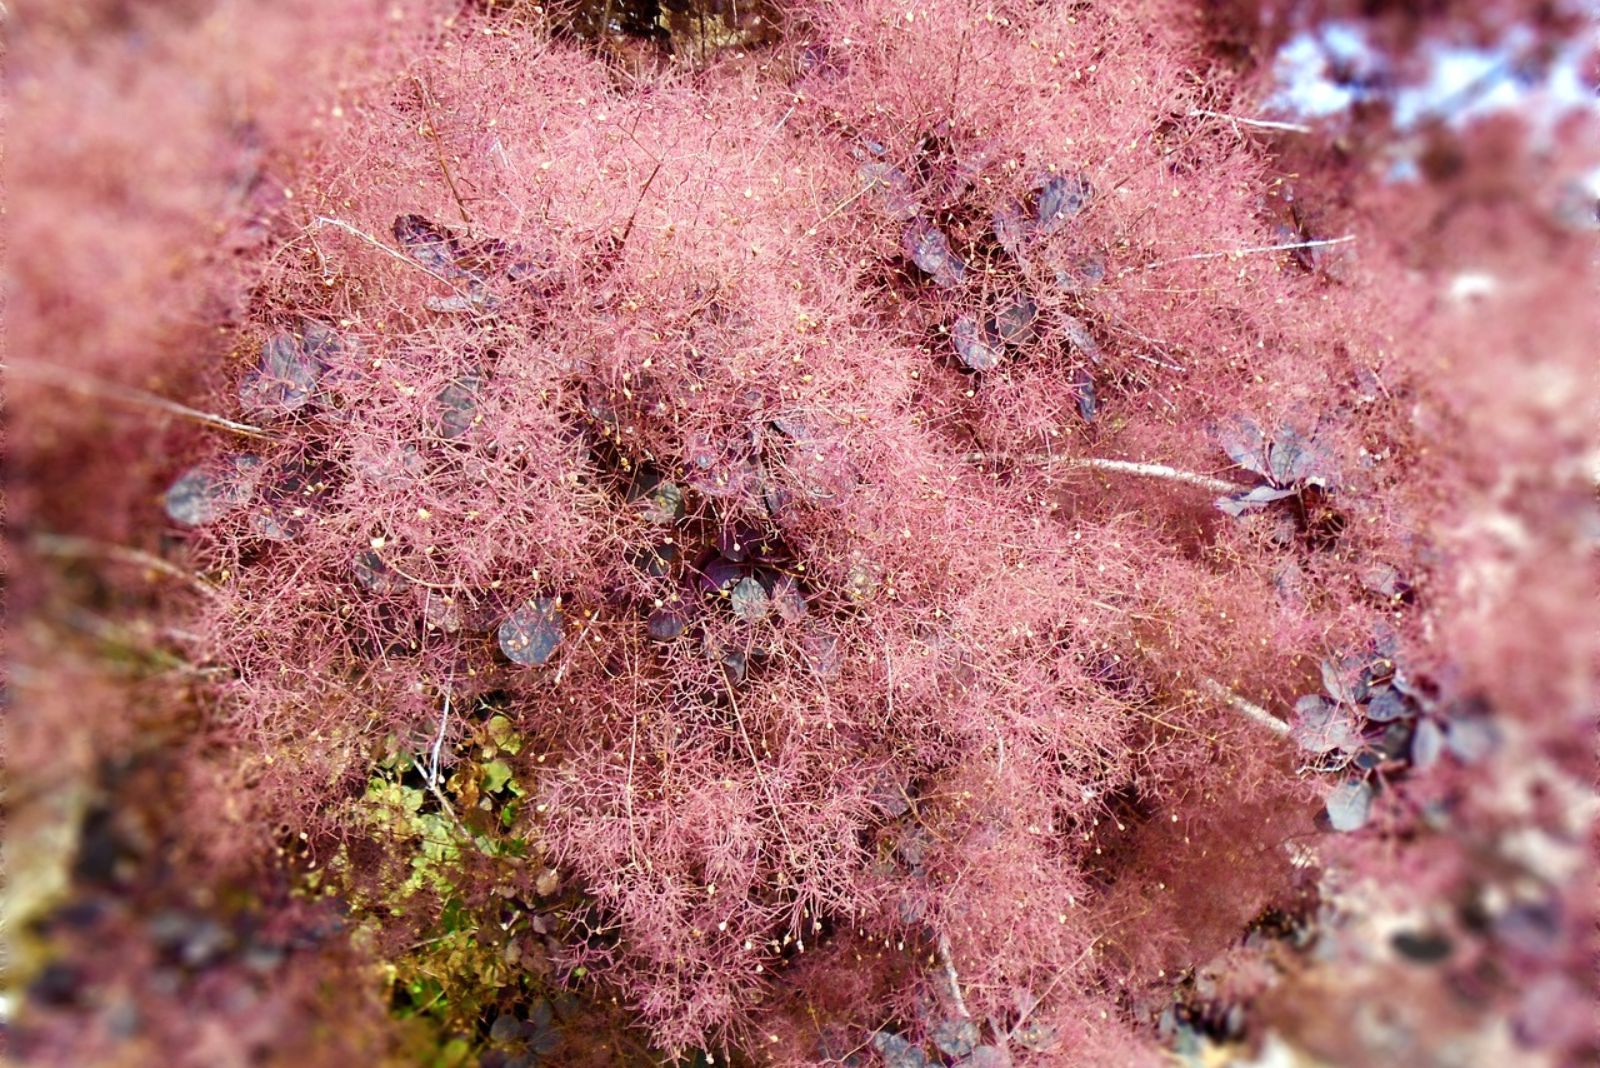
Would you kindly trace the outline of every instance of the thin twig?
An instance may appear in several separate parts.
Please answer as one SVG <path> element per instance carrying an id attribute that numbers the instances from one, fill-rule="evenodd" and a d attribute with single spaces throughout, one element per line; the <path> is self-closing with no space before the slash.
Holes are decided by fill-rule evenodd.
<path id="1" fill-rule="evenodd" d="M 1264 708 L 1246 699 L 1209 677 L 1202 677 L 1198 680 L 1202 690 L 1216 700 L 1239 712 L 1252 722 L 1286 738 L 1291 730 L 1290 725 L 1274 716 Z"/>
<path id="2" fill-rule="evenodd" d="M 464 583 L 458 581 L 446 583 L 440 583 L 424 580 L 403 570 L 392 559 L 386 559 L 379 555 L 379 560 L 388 568 L 397 574 L 416 585 L 429 590 L 459 590 L 464 588 Z"/>
<path id="3" fill-rule="evenodd" d="M 763 773 L 760 759 L 755 749 L 738 704 L 731 682 L 728 678 L 726 672 L 722 672 L 722 680 L 739 732 L 752 763 L 752 769 L 757 782 L 767 799 L 780 835 L 784 842 L 788 863 L 793 864 L 799 863 L 799 855 L 788 834 L 777 798 Z"/>
<path id="4" fill-rule="evenodd" d="M 26 361 L 0 363 L 0 372 L 18 375 L 85 395 L 152 409 L 241 435 L 275 441 L 278 436 L 263 428 L 192 408 L 147 391 L 100 380 L 69 369 Z"/>
<path id="5" fill-rule="evenodd" d="M 476 841 L 459 818 L 452 804 L 442 790 L 438 781 L 439 761 L 449 715 L 451 698 L 450 683 L 447 684 L 438 734 L 432 746 L 429 766 L 424 773 L 425 783 L 462 838 L 468 843 L 476 846 Z"/>
<path id="6" fill-rule="evenodd" d="M 937 945 L 938 951 L 945 975 L 949 983 L 953 1000 L 956 1008 L 962 1018 L 971 1019 L 971 1014 L 961 992 L 958 976 L 954 964 L 947 935 L 941 931 L 938 937 Z"/>
<path id="7" fill-rule="evenodd" d="M 66 559 L 101 558 L 141 566 L 183 582 L 208 596 L 217 596 L 218 588 L 200 577 L 148 552 L 130 547 L 74 536 L 40 533 L 30 539 L 30 547 L 38 554 Z"/>
<path id="8" fill-rule="evenodd" d="M 822 225 L 836 216 L 856 200 L 870 191 L 879 184 L 884 184 L 881 179 L 873 177 L 859 190 L 841 202 L 807 229 L 807 236 L 815 236 Z"/>
<path id="9" fill-rule="evenodd" d="M 1229 258 L 1250 254 L 1332 246 L 1356 240 L 1356 235 L 1348 234 L 1337 238 L 1304 241 L 1192 254 L 1154 262 L 1135 269 L 1141 269 L 1147 271 L 1179 263 L 1220 258 Z"/>
<path id="10" fill-rule="evenodd" d="M 458 293 L 462 291 L 452 280 L 434 271 L 415 259 L 393 248 L 354 226 L 348 223 L 333 217 L 318 215 L 313 218 L 313 222 L 319 225 L 330 225 L 342 230 L 360 239 L 395 259 L 445 284 Z"/>
<path id="11" fill-rule="evenodd" d="M 1209 117 L 1224 120 L 1235 124 L 1274 130 L 1302 133 L 1313 133 L 1313 128 L 1305 124 L 1268 120 L 1246 118 L 1205 109 L 1193 109 L 1187 114 L 1192 117 Z"/>
<path id="12" fill-rule="evenodd" d="M 1187 373 L 1186 368 L 1181 365 L 1163 360 L 1156 357 L 1130 350 L 1129 355 L 1140 360 L 1165 369 L 1181 373 Z"/>
<path id="13" fill-rule="evenodd" d="M 464 222 L 471 226 L 472 220 L 454 181 L 446 161 L 433 112 L 429 91 L 418 77 L 413 76 L 412 80 L 418 91 L 426 117 L 425 132 L 433 142 L 437 159 L 445 180 Z"/>
<path id="14" fill-rule="evenodd" d="M 1172 481 L 1223 494 L 1247 493 L 1250 487 L 1224 479 L 1159 464 L 1101 458 L 1071 458 L 1055 457 L 1045 453 L 1016 455 L 981 452 L 971 452 L 963 455 L 963 460 L 968 463 L 1022 462 L 1090 469 Z"/>
<path id="15" fill-rule="evenodd" d="M 1175 468 L 1168 465 L 1098 458 L 1080 458 L 1066 461 L 1068 466 L 1098 470 L 1173 481 L 1224 494 L 1246 492 L 1251 488 L 1224 479 Z"/>
<path id="16" fill-rule="evenodd" d="M 652 184 L 662 168 L 664 161 L 658 159 L 650 174 L 643 185 L 634 205 L 618 243 L 618 250 L 625 247 L 635 223 L 638 211 Z"/>
<path id="17" fill-rule="evenodd" d="M 451 694 L 448 688 L 445 695 L 438 733 L 432 748 L 430 759 L 429 780 L 437 781 L 439 761 L 450 712 Z"/>

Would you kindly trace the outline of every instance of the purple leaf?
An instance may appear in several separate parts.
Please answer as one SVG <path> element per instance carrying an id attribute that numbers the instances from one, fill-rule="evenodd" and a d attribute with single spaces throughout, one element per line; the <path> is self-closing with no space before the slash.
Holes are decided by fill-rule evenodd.
<path id="1" fill-rule="evenodd" d="M 1270 503 L 1294 495 L 1296 491 L 1268 486 L 1258 486 L 1245 493 L 1215 499 L 1216 506 L 1227 514 L 1236 518 L 1246 513 L 1263 509 Z"/>
<path id="2" fill-rule="evenodd" d="M 1036 213 L 1039 232 L 1047 235 L 1055 232 L 1083 211 L 1092 195 L 1092 186 L 1084 175 L 1056 176 L 1046 182 L 1039 194 Z"/>
<path id="3" fill-rule="evenodd" d="M 797 582 L 790 575 L 781 575 L 774 581 L 771 596 L 771 600 L 775 611 L 782 620 L 789 623 L 795 623 L 805 618 L 808 613 L 807 601 Z"/>
<path id="4" fill-rule="evenodd" d="M 186 471 L 173 483 L 164 496 L 165 511 L 172 520 L 189 526 L 196 526 L 213 521 L 247 503 L 253 495 L 259 478 L 260 458 L 247 454 L 197 465 Z"/>
<path id="5" fill-rule="evenodd" d="M 882 190 L 882 199 L 885 210 L 892 218 L 903 221 L 914 218 L 921 211 L 921 205 L 915 196 L 910 178 L 899 168 L 884 161 L 874 160 L 862 164 L 858 171 L 861 177 L 870 181 Z"/>
<path id="6" fill-rule="evenodd" d="M 1411 763 L 1419 770 L 1426 770 L 1436 764 L 1445 749 L 1445 734 L 1433 719 L 1423 719 L 1418 724 L 1411 742 Z"/>
<path id="7" fill-rule="evenodd" d="M 746 576 L 738 581 L 733 587 L 730 594 L 731 609 L 734 615 L 745 622 L 754 624 L 765 618 L 771 610 L 770 597 L 754 577 Z"/>
<path id="8" fill-rule="evenodd" d="M 1081 367 L 1074 372 L 1072 387 L 1080 416 L 1087 422 L 1094 422 L 1098 409 L 1098 399 L 1093 375 L 1087 367 Z"/>
<path id="9" fill-rule="evenodd" d="M 656 483 L 636 504 L 646 522 L 657 525 L 670 525 L 683 516 L 685 508 L 682 491 L 673 481 L 663 481 Z"/>
<path id="10" fill-rule="evenodd" d="M 1348 665 L 1332 659 L 1324 659 L 1320 665 L 1320 673 L 1325 692 L 1332 699 L 1345 705 L 1354 705 L 1363 702 L 1367 698 L 1366 685 Z"/>
<path id="11" fill-rule="evenodd" d="M 1330 824 L 1335 831 L 1346 833 L 1358 830 L 1366 824 L 1369 818 L 1373 794 L 1373 787 L 1365 780 L 1348 780 L 1334 786 L 1325 796 L 1325 807 Z"/>
<path id="12" fill-rule="evenodd" d="M 885 1068 L 927 1068 L 928 1059 L 925 1053 L 901 1036 L 892 1032 L 880 1030 L 872 1034 L 872 1043 L 881 1055 Z"/>
<path id="13" fill-rule="evenodd" d="M 822 679 L 826 680 L 836 678 L 842 669 L 844 657 L 839 636 L 821 622 L 814 620 L 808 623 L 799 640 L 800 650 L 812 672 Z"/>
<path id="14" fill-rule="evenodd" d="M 290 541 L 303 530 L 307 516 L 315 504 L 329 489 L 329 470 L 324 466 L 295 461 L 282 468 L 265 488 L 263 494 L 264 499 L 252 512 L 250 519 L 252 531 L 266 540 Z"/>
<path id="15" fill-rule="evenodd" d="M 455 264 L 460 252 L 456 241 L 445 229 L 417 214 L 403 214 L 396 218 L 393 225 L 393 234 L 404 250 L 417 262 L 432 272 L 446 278 L 451 278 L 463 273 Z"/>
<path id="16" fill-rule="evenodd" d="M 1484 761 L 1499 745 L 1499 734 L 1494 726 L 1486 717 L 1472 716 L 1451 720 L 1445 727 L 1446 743 L 1451 753 L 1464 763 L 1475 764 Z"/>
<path id="17" fill-rule="evenodd" d="M 647 621 L 647 632 L 650 639 L 657 642 L 670 642 L 679 637 L 687 626 L 688 619 L 686 610 L 682 605 L 668 604 L 653 610 L 649 615 Z"/>
<path id="18" fill-rule="evenodd" d="M 1305 695 L 1296 702 L 1292 720 L 1290 736 L 1297 745 L 1311 753 L 1324 753 L 1339 750 L 1354 750 L 1362 744 L 1351 711 L 1346 707 L 1329 702 L 1316 695 Z"/>
<path id="19" fill-rule="evenodd" d="M 717 554 L 701 568 L 701 586 L 708 592 L 719 593 L 735 584 L 744 574 L 744 568 L 738 563 Z"/>
<path id="20" fill-rule="evenodd" d="M 442 437 L 449 439 L 459 438 L 472 429 L 478 416 L 478 399 L 484 383 L 483 379 L 476 375 L 465 375 L 451 381 L 436 394 L 435 401 L 439 415 L 439 431 Z"/>
<path id="21" fill-rule="evenodd" d="M 1107 273 L 1107 264 L 1105 256 L 1097 251 L 1079 257 L 1067 266 L 1058 267 L 1055 273 L 1056 284 L 1069 294 L 1077 294 L 1089 291 L 1102 283 Z"/>
<path id="22" fill-rule="evenodd" d="M 916 218 L 905 228 L 903 246 L 906 255 L 920 269 L 932 277 L 936 284 L 944 288 L 956 288 L 965 279 L 966 265 L 952 250 L 945 235 L 936 225 L 926 218 Z"/>
<path id="23" fill-rule="evenodd" d="M 933 1030 L 931 1037 L 934 1044 L 941 1052 L 950 1057 L 964 1057 L 974 1051 L 982 1038 L 976 1025 L 969 1019 L 947 1019 L 940 1022 Z"/>
<path id="24" fill-rule="evenodd" d="M 1034 340 L 1036 336 L 1034 325 L 1039 307 L 1030 297 L 1023 295 L 1008 304 L 997 313 L 991 324 L 992 331 L 1004 344 L 1022 347 Z"/>
<path id="25" fill-rule="evenodd" d="M 374 551 L 364 551 L 355 557 L 352 563 L 352 572 L 358 584 L 369 591 L 378 594 L 387 594 L 407 585 L 407 580 L 392 571 Z"/>
<path id="26" fill-rule="evenodd" d="M 513 613 L 500 625 L 497 635 L 499 647 L 510 660 L 524 666 L 539 666 L 547 663 L 562 640 L 564 616 L 558 600 L 547 597 L 536 597 Z"/>
<path id="27" fill-rule="evenodd" d="M 1218 428 L 1217 435 L 1222 448 L 1235 464 L 1264 478 L 1268 477 L 1267 443 L 1264 433 L 1255 421 L 1245 416 L 1238 416 Z"/>
<path id="28" fill-rule="evenodd" d="M 1318 458 L 1311 444 L 1292 428 L 1282 427 L 1274 437 L 1269 448 L 1267 477 L 1280 486 L 1289 486 L 1308 478 L 1312 474 Z"/>
<path id="29" fill-rule="evenodd" d="M 963 314 L 957 318 L 951 329 L 953 345 L 962 364 L 972 371 L 987 371 L 995 367 L 1000 361 L 1002 355 L 991 332 L 985 327 L 980 326 L 975 317 L 969 314 Z"/>
<path id="30" fill-rule="evenodd" d="M 1070 346 L 1094 363 L 1100 363 L 1101 351 L 1099 345 L 1087 324 L 1081 319 L 1071 316 L 1062 316 L 1062 331 Z"/>
<path id="31" fill-rule="evenodd" d="M 1409 716 L 1412 712 L 1402 695 L 1392 688 L 1385 686 L 1378 690 L 1365 707 L 1366 716 L 1371 722 L 1386 723 Z"/>
<path id="32" fill-rule="evenodd" d="M 310 401 L 325 370 L 323 363 L 306 352 L 300 339 L 286 331 L 272 335 L 263 345 L 258 367 L 245 376 L 239 387 L 239 397 L 244 410 L 254 416 L 285 414 L 300 410 Z"/>

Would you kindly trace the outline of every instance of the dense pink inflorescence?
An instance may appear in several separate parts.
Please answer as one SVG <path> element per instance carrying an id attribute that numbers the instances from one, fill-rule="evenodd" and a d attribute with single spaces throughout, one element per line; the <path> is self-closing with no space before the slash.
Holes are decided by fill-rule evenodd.
<path id="1" fill-rule="evenodd" d="M 212 590 L 186 622 L 206 659 L 225 666 L 213 726 L 240 754 L 230 809 L 241 825 L 290 831 L 325 856 L 362 832 L 348 805 L 381 748 L 452 754 L 490 709 L 527 737 L 516 768 L 534 794 L 521 819 L 582 893 L 564 966 L 602 979 L 670 1050 L 765 1046 L 791 1064 L 820 1058 L 819 1035 L 893 1030 L 921 1042 L 941 1024 L 972 1018 L 1020 1061 L 1133 1064 L 1157 1056 L 1133 1023 L 1170 983 L 1301 889 L 1290 844 L 1311 834 L 1322 786 L 1278 719 L 1343 659 L 1453 651 L 1438 700 L 1480 695 L 1526 727 L 1520 746 L 1553 745 L 1589 720 L 1588 615 L 1530 551 L 1536 546 L 1580 570 L 1585 481 L 1576 467 L 1547 482 L 1546 459 L 1577 454 L 1593 430 L 1574 414 L 1578 327 L 1553 317 L 1540 343 L 1504 336 L 1541 317 L 1556 270 L 1583 270 L 1558 235 L 1494 330 L 1405 270 L 1408 238 L 1339 202 L 1371 178 L 1329 179 L 1315 217 L 1264 140 L 1221 117 L 1250 84 L 1207 71 L 1196 28 L 1161 5 L 930 4 L 908 9 L 847 0 L 796 6 L 781 44 L 743 61 L 642 76 L 523 21 L 477 14 L 439 23 L 431 45 L 322 115 L 275 211 L 290 228 L 244 253 L 237 321 L 196 402 L 260 431 L 212 437 L 171 469 L 165 519 Z M 1548 352 L 1548 376 L 1503 390 L 1480 353 L 1487 337 Z M 1437 628 L 1415 626 L 1400 573 L 1452 609 Z M 1493 409 L 1496 435 L 1448 440 Z M 1431 487 L 1442 477 L 1473 483 L 1459 500 Z M 1505 670 L 1526 655 L 1556 666 L 1539 674 Z M 1535 528 L 1547 507 L 1563 516 L 1560 536 Z"/>

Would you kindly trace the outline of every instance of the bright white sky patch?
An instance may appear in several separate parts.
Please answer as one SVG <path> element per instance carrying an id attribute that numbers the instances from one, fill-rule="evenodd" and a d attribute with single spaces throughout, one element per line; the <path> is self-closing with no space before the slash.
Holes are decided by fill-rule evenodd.
<path id="1" fill-rule="evenodd" d="M 1370 45 L 1364 28 L 1352 22 L 1334 22 L 1296 35 L 1279 50 L 1274 62 L 1275 91 L 1266 103 L 1267 110 L 1305 120 L 1336 116 L 1363 100 L 1387 99 L 1392 105 L 1394 124 L 1403 131 L 1434 119 L 1458 128 L 1492 114 L 1517 113 L 1545 130 L 1576 110 L 1600 116 L 1600 99 L 1583 78 L 1583 63 L 1590 47 L 1577 40 L 1563 45 L 1547 63 L 1535 63 L 1536 36 L 1525 27 L 1514 28 L 1489 48 L 1430 42 L 1418 57 L 1422 78 L 1398 86 L 1391 66 Z"/>

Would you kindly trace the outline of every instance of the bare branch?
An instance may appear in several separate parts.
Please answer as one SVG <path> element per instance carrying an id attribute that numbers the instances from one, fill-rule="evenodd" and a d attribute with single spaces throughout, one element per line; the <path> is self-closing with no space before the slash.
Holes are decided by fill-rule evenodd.
<path id="1" fill-rule="evenodd" d="M 1285 738 L 1290 734 L 1290 725 L 1274 716 L 1264 708 L 1244 698 L 1211 678 L 1203 677 L 1199 679 L 1200 688 L 1217 701 L 1234 709 L 1253 722 Z"/>
<path id="2" fill-rule="evenodd" d="M 77 393 L 159 411 L 233 433 L 260 439 L 276 440 L 277 435 L 263 428 L 229 419 L 212 413 L 201 411 L 146 391 L 100 380 L 69 369 L 25 361 L 0 364 L 0 372 L 15 374 Z"/>
<path id="3" fill-rule="evenodd" d="M 1179 263 L 1220 258 L 1230 258 L 1251 254 L 1333 246 L 1356 240 L 1356 235 L 1349 234 L 1337 238 L 1302 241 L 1263 246 L 1255 246 L 1226 250 L 1191 254 L 1146 264 L 1141 269 L 1147 271 Z"/>
<path id="4" fill-rule="evenodd" d="M 961 1017 L 971 1019 L 971 1014 L 962 995 L 958 977 L 954 964 L 947 935 L 941 932 L 938 937 L 937 947 L 944 972 L 949 984 L 954 1004 Z"/>
<path id="5" fill-rule="evenodd" d="M 74 536 L 40 533 L 30 539 L 30 547 L 38 554 L 68 559 L 101 558 L 140 566 L 185 583 L 207 596 L 217 596 L 217 587 L 198 576 L 154 555 L 138 549 Z"/>
<path id="6" fill-rule="evenodd" d="M 1303 133 L 1313 132 L 1313 128 L 1305 124 L 1268 120 L 1246 118 L 1205 109 L 1193 109 L 1187 114 L 1192 117 L 1209 117 L 1224 120 L 1233 124 L 1280 131 Z"/>
<path id="7" fill-rule="evenodd" d="M 463 292 L 452 280 L 432 270 L 416 260 L 382 242 L 351 224 L 333 217 L 318 215 L 312 220 L 319 225 L 330 225 L 342 230 L 358 238 L 395 259 L 445 284 L 458 293 Z"/>
<path id="8" fill-rule="evenodd" d="M 1018 462 L 1081 468 L 1173 481 L 1222 494 L 1247 493 L 1251 487 L 1217 477 L 1158 464 L 1100 458 L 1074 458 L 1058 457 L 1043 453 L 1033 454 L 1003 454 L 980 452 L 972 452 L 964 455 L 963 460 L 968 463 Z"/>

